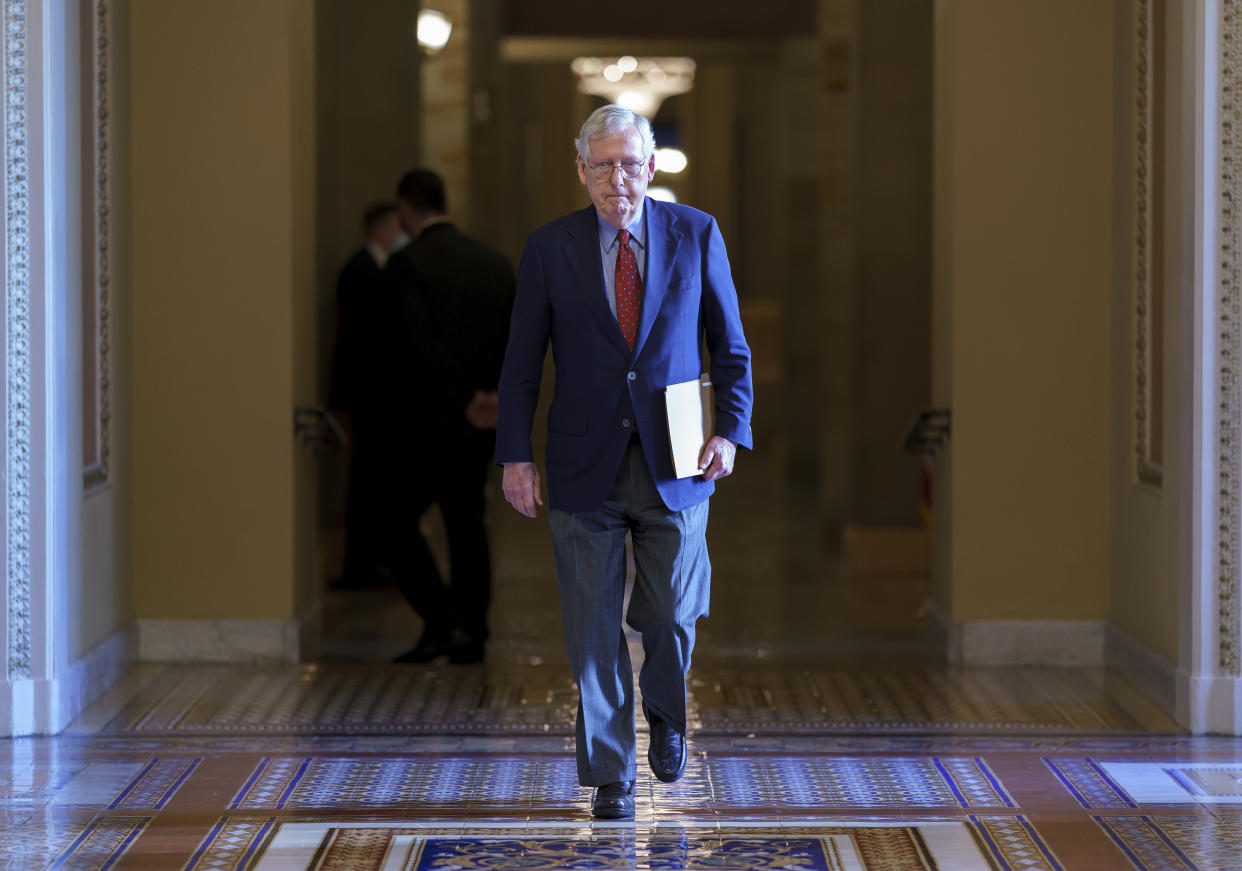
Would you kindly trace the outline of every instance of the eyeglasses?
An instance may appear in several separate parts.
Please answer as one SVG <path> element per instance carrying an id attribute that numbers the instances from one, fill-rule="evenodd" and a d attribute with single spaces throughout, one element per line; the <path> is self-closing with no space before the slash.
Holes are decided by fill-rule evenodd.
<path id="1" fill-rule="evenodd" d="M 605 161 L 589 165 L 592 173 L 597 180 L 610 182 L 615 171 L 619 169 L 623 177 L 627 179 L 634 179 L 638 177 L 647 165 L 646 161 L 615 163 Z"/>

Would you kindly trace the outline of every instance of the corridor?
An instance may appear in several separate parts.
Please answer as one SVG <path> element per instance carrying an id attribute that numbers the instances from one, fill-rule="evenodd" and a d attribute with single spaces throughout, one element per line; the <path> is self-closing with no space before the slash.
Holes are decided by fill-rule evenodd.
<path id="1" fill-rule="evenodd" d="M 944 668 L 923 646 L 919 613 L 927 576 L 874 571 L 849 553 L 824 553 L 797 484 L 781 484 L 779 438 L 770 453 L 744 456 L 713 502 L 713 615 L 704 622 L 691 680 L 691 762 L 677 785 L 662 785 L 640 767 L 636 820 L 604 823 L 589 814 L 590 792 L 576 785 L 571 736 L 576 695 L 561 646 L 546 520 L 526 521 L 501 503 L 492 505 L 497 573 L 493 639 L 485 666 L 377 666 L 408 645 L 420 626 L 391 590 L 331 594 L 323 662 L 295 667 L 141 666 L 59 737 L 7 740 L 0 765 L 0 869 L 351 869 L 793 869 L 1242 869 L 1242 741 L 1189 735 L 1114 676 L 1093 670 Z"/>
<path id="2" fill-rule="evenodd" d="M 0 869 L 302 870 L 369 869 L 1219 869 L 1242 871 L 1242 737 L 1242 709 L 1242 157 L 1242 18 L 1237 3 L 1050 0 L 716 0 L 632 4 L 609 16 L 584 3 L 351 0 L 170 2 L 14 0 L 5 4 L 4 352 L 4 601 L 0 616 Z M 587 203 L 571 142 L 593 106 L 630 92 L 649 98 L 661 146 L 682 151 L 652 181 L 713 218 L 727 247 L 753 358 L 755 447 L 711 501 L 712 615 L 701 623 L 689 680 L 689 771 L 669 786 L 640 769 L 636 820 L 599 822 L 574 774 L 572 682 L 562 640 L 547 516 L 522 519 L 491 490 L 495 593 L 483 664 L 393 665 L 423 628 L 394 590 L 332 591 L 344 553 L 342 433 L 328 425 L 339 269 L 368 243 L 359 220 L 415 164 L 444 172 L 451 220 L 516 263 L 530 231 Z M 922 411 L 942 423 L 931 462 L 903 450 L 903 435 Z M 452 26 L 437 49 L 418 40 L 417 14 L 439 12 Z M 417 387 L 389 398 L 413 409 L 435 377 L 416 368 Z"/>

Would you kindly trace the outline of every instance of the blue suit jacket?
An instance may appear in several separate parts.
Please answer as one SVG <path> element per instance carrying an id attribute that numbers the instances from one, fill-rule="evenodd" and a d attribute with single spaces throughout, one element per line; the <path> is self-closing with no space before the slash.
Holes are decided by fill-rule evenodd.
<path id="1" fill-rule="evenodd" d="M 678 511 L 709 498 L 715 487 L 700 476 L 676 480 L 671 463 L 664 399 L 665 386 L 697 378 L 701 371 L 700 342 L 705 337 L 716 396 L 716 433 L 746 448 L 752 448 L 750 351 L 745 340 L 725 246 L 714 219 L 697 209 L 645 199 L 648 241 L 646 269 L 640 319 L 634 352 L 629 351 L 606 298 L 596 209 L 590 205 L 531 232 L 519 268 L 517 294 L 500 382 L 496 463 L 533 461 L 531 434 L 547 344 L 551 341 L 556 372 L 553 400 L 549 411 L 546 465 L 550 507 L 571 512 L 594 510 L 605 500 L 617 475 L 631 431 L 625 424 L 637 425 L 646 459 L 665 505 Z"/>

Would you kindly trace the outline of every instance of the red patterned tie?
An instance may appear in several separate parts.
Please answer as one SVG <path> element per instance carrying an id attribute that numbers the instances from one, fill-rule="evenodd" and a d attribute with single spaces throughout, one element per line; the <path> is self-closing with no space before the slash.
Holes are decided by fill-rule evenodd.
<path id="1" fill-rule="evenodd" d="M 630 234 L 628 230 L 621 229 L 618 236 L 619 246 L 615 271 L 615 287 L 618 323 L 628 346 L 632 351 L 635 344 L 642 289 L 635 256 L 629 245 Z"/>

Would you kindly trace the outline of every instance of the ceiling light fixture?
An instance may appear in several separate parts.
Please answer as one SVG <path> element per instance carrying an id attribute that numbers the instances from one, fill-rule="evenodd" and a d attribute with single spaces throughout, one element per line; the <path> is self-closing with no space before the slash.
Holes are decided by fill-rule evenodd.
<path id="1" fill-rule="evenodd" d="M 419 11 L 417 21 L 417 41 L 424 54 L 429 57 L 435 57 L 446 45 L 450 37 L 453 25 L 449 18 L 444 13 L 431 9 L 424 9 Z"/>
<path id="2" fill-rule="evenodd" d="M 682 150 L 670 147 L 656 148 L 655 154 L 656 162 L 656 170 L 672 174 L 676 174 L 685 170 L 688 164 L 688 158 Z"/>
<path id="3" fill-rule="evenodd" d="M 670 96 L 688 92 L 692 89 L 696 63 L 689 57 L 637 58 L 630 55 L 617 58 L 605 59 L 593 57 L 578 57 L 570 65 L 579 79 L 579 91 L 601 97 L 651 118 L 655 116 L 663 100 Z"/>

